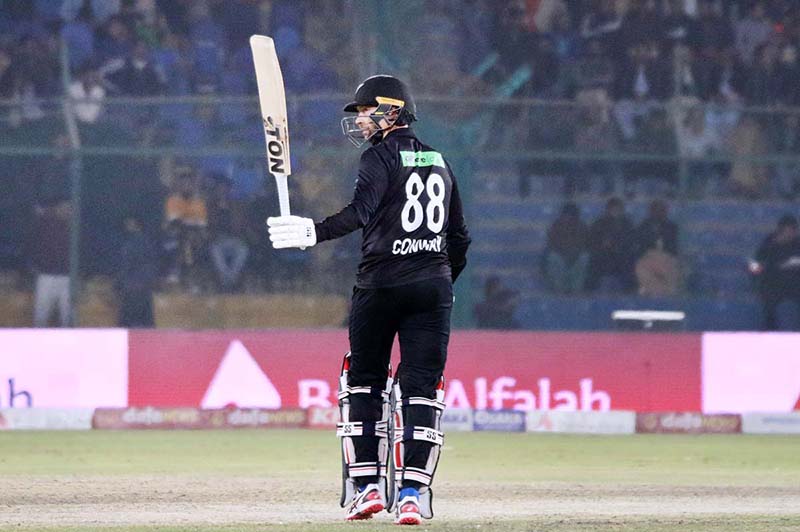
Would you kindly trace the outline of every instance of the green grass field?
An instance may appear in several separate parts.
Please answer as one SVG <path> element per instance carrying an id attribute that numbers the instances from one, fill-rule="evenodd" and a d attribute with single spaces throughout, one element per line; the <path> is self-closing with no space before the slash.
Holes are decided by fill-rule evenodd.
<path id="1" fill-rule="evenodd" d="M 598 531 L 800 531 L 800 441 L 799 437 L 642 435 L 613 437 L 484 433 L 448 433 L 435 485 L 435 519 L 422 525 L 421 530 Z M 242 431 L 0 432 L 0 531 L 61 530 L 168 531 L 269 530 L 287 531 L 394 530 L 390 515 L 383 513 L 368 523 L 344 523 L 338 503 L 340 478 L 338 444 L 334 434 L 324 431 L 250 430 Z"/>

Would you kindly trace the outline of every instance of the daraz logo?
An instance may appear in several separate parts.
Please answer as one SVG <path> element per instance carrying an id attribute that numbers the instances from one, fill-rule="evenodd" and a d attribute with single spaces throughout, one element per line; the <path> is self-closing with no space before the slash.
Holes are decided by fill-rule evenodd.
<path id="1" fill-rule="evenodd" d="M 269 378 L 262 370 L 246 347 L 238 340 L 234 340 L 229 346 L 204 396 L 201 404 L 201 408 L 221 408 L 233 405 L 244 408 L 253 407 L 276 409 L 281 407 L 281 396 Z"/>

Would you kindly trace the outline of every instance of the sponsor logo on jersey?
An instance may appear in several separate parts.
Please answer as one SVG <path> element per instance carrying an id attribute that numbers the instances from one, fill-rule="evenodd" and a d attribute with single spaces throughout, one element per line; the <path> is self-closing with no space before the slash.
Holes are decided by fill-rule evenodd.
<path id="1" fill-rule="evenodd" d="M 415 152 L 409 151 L 400 151 L 401 160 L 404 167 L 421 167 L 436 166 L 445 168 L 444 160 L 442 156 L 439 152 L 431 151 L 419 151 Z"/>
<path id="2" fill-rule="evenodd" d="M 442 237 L 438 236 L 429 240 L 417 239 L 411 239 L 407 238 L 395 240 L 392 245 L 392 255 L 405 255 L 422 251 L 430 251 L 441 252 L 441 247 Z"/>

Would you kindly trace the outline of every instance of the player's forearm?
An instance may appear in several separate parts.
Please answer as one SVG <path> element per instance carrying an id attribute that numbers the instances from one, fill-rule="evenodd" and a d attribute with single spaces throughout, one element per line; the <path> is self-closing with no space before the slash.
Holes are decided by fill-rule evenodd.
<path id="1" fill-rule="evenodd" d="M 351 203 L 339 212 L 326 218 L 322 221 L 315 224 L 315 229 L 318 242 L 335 239 L 348 234 L 358 229 L 363 226 L 360 220 L 358 212 L 354 205 Z"/>

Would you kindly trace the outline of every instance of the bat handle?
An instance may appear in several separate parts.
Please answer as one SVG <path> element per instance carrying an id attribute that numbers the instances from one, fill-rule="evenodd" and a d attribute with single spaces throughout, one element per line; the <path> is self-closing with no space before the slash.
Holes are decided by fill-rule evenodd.
<path id="1" fill-rule="evenodd" d="M 278 192 L 280 212 L 281 216 L 290 216 L 290 207 L 288 189 L 287 176 L 282 174 L 274 174 Z"/>

